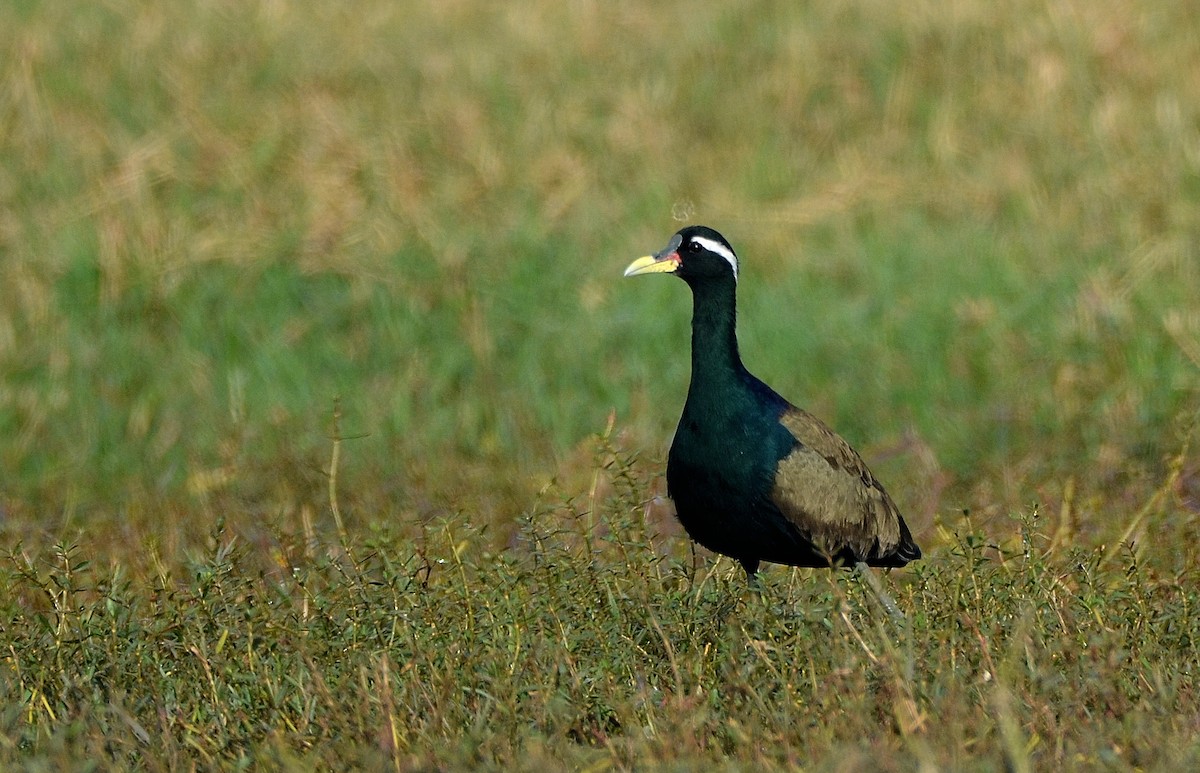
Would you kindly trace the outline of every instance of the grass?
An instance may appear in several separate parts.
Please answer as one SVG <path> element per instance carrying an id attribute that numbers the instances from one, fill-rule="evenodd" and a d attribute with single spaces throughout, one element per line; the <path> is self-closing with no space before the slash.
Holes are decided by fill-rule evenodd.
<path id="1" fill-rule="evenodd" d="M 760 594 L 750 592 L 733 562 L 697 566 L 683 556 L 676 540 L 657 537 L 643 500 L 648 481 L 634 459 L 602 446 L 596 494 L 564 500 L 554 490 L 520 519 L 519 537 L 508 550 L 493 552 L 484 529 L 460 519 L 429 523 L 420 540 L 406 540 L 384 526 L 348 545 L 317 535 L 305 540 L 270 523 L 259 546 L 247 544 L 221 527 L 173 570 L 155 550 L 146 574 L 133 574 L 120 563 L 90 563 L 81 548 L 58 546 L 39 559 L 13 552 L 0 570 L 9 692 L 0 725 L 5 755 L 40 769 L 83 757 L 100 769 L 146 768 L 397 769 L 817 768 L 827 770 L 990 769 L 1191 769 L 1199 760 L 1196 670 L 1200 665 L 1197 569 L 1157 572 L 1128 552 L 1052 548 L 1036 516 L 1019 522 L 1020 541 L 998 551 L 977 534 L 962 531 L 933 558 L 888 581 L 910 620 L 899 630 L 851 574 L 769 571 Z"/>
<path id="2" fill-rule="evenodd" d="M 177 2 L 3 5 L 0 13 L 0 544 L 9 557 L 0 570 L 0 762 L 32 769 L 218 767 L 534 767 L 1091 768 L 1185 769 L 1195 766 L 1195 600 L 1200 474 L 1195 435 L 1200 347 L 1200 106 L 1200 53 L 1189 4 L 878 3 L 631 4 L 321 3 L 299 6 Z M 886 581 L 910 615 L 911 631 L 891 628 L 852 578 L 774 569 L 761 597 L 747 594 L 729 563 L 691 554 L 660 500 L 663 452 L 686 390 L 688 297 L 677 281 L 620 281 L 627 261 L 663 245 L 679 221 L 717 226 L 740 250 L 743 355 L 754 372 L 837 427 L 862 450 L 903 508 L 929 558 Z"/>

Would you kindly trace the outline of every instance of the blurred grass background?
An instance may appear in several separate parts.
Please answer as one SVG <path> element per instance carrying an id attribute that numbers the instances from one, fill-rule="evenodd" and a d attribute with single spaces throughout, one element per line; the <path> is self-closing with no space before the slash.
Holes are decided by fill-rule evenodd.
<path id="1" fill-rule="evenodd" d="M 489 610 L 529 607 L 562 593 L 566 623 L 552 610 L 532 628 L 567 626 L 600 648 L 600 660 L 646 642 L 662 672 L 769 640 L 777 653 L 823 646 L 794 616 L 740 623 L 731 639 L 688 631 L 735 589 L 709 575 L 695 590 L 660 565 L 642 579 L 634 564 L 601 564 L 616 596 L 649 605 L 651 619 L 585 612 L 605 601 L 569 595 L 596 585 L 577 568 L 531 580 L 519 558 L 489 551 L 546 539 L 527 519 L 549 508 L 576 526 L 631 475 L 638 483 L 616 506 L 622 519 L 664 487 L 656 477 L 687 388 L 689 295 L 679 282 L 620 279 L 627 261 L 662 246 L 684 221 L 718 227 L 736 246 L 742 260 L 741 344 L 748 367 L 792 400 L 827 419 L 867 456 L 904 511 L 928 554 L 898 598 L 937 611 L 914 623 L 932 671 L 900 690 L 925 716 L 962 716 L 992 737 L 955 740 L 906 759 L 957 766 L 962 745 L 977 742 L 1020 771 L 1006 693 L 960 693 L 957 672 L 941 672 L 943 640 L 990 678 L 988 640 L 1048 642 L 1025 695 L 1024 731 L 1047 738 L 1061 729 L 1046 716 L 1112 716 L 1110 696 L 1073 695 L 1038 679 L 1076 656 L 1023 602 L 1058 611 L 1062 629 L 1098 627 L 1080 647 L 1132 652 L 1149 631 L 1170 644 L 1139 656 L 1136 679 L 1122 660 L 1079 663 L 1079 679 L 1129 678 L 1127 709 L 1141 718 L 1103 733 L 1110 757 L 1089 750 L 1090 738 L 1057 745 L 1051 758 L 1085 765 L 1119 756 L 1150 731 L 1185 738 L 1193 714 L 1179 713 L 1193 695 L 1187 579 L 1195 574 L 1200 462 L 1190 444 L 1200 383 L 1200 2 L 0 3 L 0 542 L 10 551 L 1 579 L 10 639 L 3 640 L 16 709 L 0 715 L 4 737 L 56 738 L 71 749 L 71 716 L 85 745 L 108 736 L 89 713 L 122 704 L 107 691 L 149 689 L 129 710 L 148 723 L 157 705 L 211 674 L 121 682 L 159 657 L 146 643 L 179 636 L 179 650 L 208 653 L 209 636 L 252 654 L 259 638 L 238 628 L 305 630 L 329 652 L 294 651 L 295 640 L 273 640 L 318 678 L 355 690 L 354 669 L 330 655 L 362 627 L 389 644 L 379 582 L 428 606 L 429 639 L 413 634 L 412 648 L 436 648 L 474 597 Z M 647 692 L 605 692 L 623 679 L 648 679 L 635 665 L 571 675 L 582 693 L 545 688 L 497 703 L 516 723 L 495 726 L 519 740 L 529 695 L 543 701 L 539 722 L 554 739 L 572 725 L 554 701 L 592 701 L 573 739 L 630 725 Z M 714 707 L 711 722 L 727 735 L 720 749 L 676 743 L 689 729 L 696 691 L 730 675 L 708 670 L 664 705 L 669 727 L 654 760 L 678 748 L 706 761 L 738 747 L 770 759 L 748 721 L 786 735 L 797 727 L 790 715 L 753 714 L 774 702 L 748 692 L 742 708 Z M 278 715 L 219 713 L 163 732 L 227 762 Z M 405 679 L 443 674 L 445 694 L 478 689 L 475 668 L 498 670 L 523 651 L 520 624 L 512 639 L 469 638 L 480 660 L 448 670 L 435 651 Z M 274 743 L 293 750 L 370 729 L 309 690 L 293 695 L 316 725 Z M 831 661 L 810 661 L 803 677 L 871 673 L 845 611 Z M 1092 559 L 1065 553 L 1041 565 L 1016 527 L 1037 522 L 1034 543 L 1100 550 L 1112 575 L 1063 580 Z M 473 758 L 472 738 L 448 743 L 435 722 L 405 742 L 445 766 Z M 976 530 L 1024 554 L 1038 590 L 1002 561 L 978 578 Z M 329 490 L 333 437 L 342 437 L 336 484 L 347 525 L 338 547 L 322 552 L 321 534 L 333 534 Z M 893 709 L 817 701 L 798 726 Z M 666 536 L 653 550 L 686 555 L 686 544 L 655 505 L 642 525 Z M 250 610 L 261 581 L 301 606 Z M 873 731 L 854 724 L 813 747 L 835 751 Z M 361 682 L 387 677 L 388 659 L 364 649 Z M 1106 625 L 1095 607 L 1116 592 L 1129 616 Z M 834 621 L 842 579 L 825 579 L 833 596 L 806 598 Z M 795 599 L 797 573 L 777 572 L 767 586 Z M 332 610 L 328 631 L 308 628 L 311 604 Z M 532 674 L 580 641 L 537 652 Z M 110 674 L 97 704 L 72 698 Z M 203 625 L 212 588 L 232 588 Z M 754 661 L 792 691 L 777 660 Z M 266 662 L 231 664 L 235 682 Z M 1137 543 L 1122 576 L 1119 541 Z M 69 649 L 104 634 L 108 649 Z M 437 583 L 457 561 L 462 584 Z"/>
<path id="2" fill-rule="evenodd" d="M 188 508 L 211 496 L 293 509 L 323 489 L 334 397 L 343 410 L 345 489 L 366 511 L 404 518 L 464 508 L 503 523 L 615 412 L 630 445 L 661 455 L 687 388 L 689 298 L 676 282 L 621 283 L 625 261 L 659 247 L 685 218 L 721 228 L 743 255 L 742 336 L 747 363 L 788 397 L 826 417 L 880 463 L 923 529 L 943 509 L 996 512 L 1057 497 L 1071 477 L 1101 517 L 1131 479 L 1161 474 L 1163 456 L 1178 447 L 1176 415 L 1195 404 L 1200 348 L 1200 66 L 1191 3 L 880 3 L 631 4 L 396 4 L 365 1 L 342 3 L 7 4 L 0 12 L 5 67 L 0 178 L 0 407 L 2 490 L 10 524 L 128 522 L 130 503 Z"/>

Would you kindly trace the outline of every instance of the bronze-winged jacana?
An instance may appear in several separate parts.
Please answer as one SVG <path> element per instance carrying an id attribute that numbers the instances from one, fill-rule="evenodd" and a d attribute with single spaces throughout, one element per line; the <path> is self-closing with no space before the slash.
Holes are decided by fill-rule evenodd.
<path id="1" fill-rule="evenodd" d="M 733 248 L 717 231 L 699 225 L 680 230 L 663 250 L 630 263 L 624 276 L 670 272 L 687 282 L 693 294 L 691 381 L 684 408 L 667 458 L 667 486 L 680 522 L 695 541 L 711 550 L 738 560 L 752 579 L 762 561 L 805 567 L 858 566 L 900 567 L 922 556 L 895 504 L 856 451 L 819 419 L 791 404 L 742 366 L 736 338 L 736 293 L 739 264 Z"/>

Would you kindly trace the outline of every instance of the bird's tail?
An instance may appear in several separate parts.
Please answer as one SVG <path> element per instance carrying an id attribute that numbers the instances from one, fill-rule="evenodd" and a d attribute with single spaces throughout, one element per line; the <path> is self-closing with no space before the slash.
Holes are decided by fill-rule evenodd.
<path id="1" fill-rule="evenodd" d="M 920 548 L 916 543 L 912 535 L 903 518 L 899 518 L 900 535 L 900 539 L 893 553 L 897 561 L 897 566 L 902 566 L 910 562 L 922 558 L 922 552 Z"/>
<path id="2" fill-rule="evenodd" d="M 885 568 L 898 568 L 922 557 L 921 550 L 915 541 L 903 518 L 899 518 L 900 537 L 898 542 L 889 552 L 880 554 L 880 545 L 877 539 L 873 548 L 865 559 L 865 563 L 871 566 Z"/>

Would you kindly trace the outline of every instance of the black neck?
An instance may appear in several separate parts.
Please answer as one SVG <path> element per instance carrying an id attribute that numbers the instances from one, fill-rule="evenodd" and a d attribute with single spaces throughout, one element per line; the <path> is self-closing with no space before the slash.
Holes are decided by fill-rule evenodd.
<path id="1" fill-rule="evenodd" d="M 736 281 L 730 277 L 710 280 L 693 285 L 692 354 L 692 378 L 690 391 L 727 388 L 740 382 L 744 369 L 739 354 L 736 336 Z"/>

